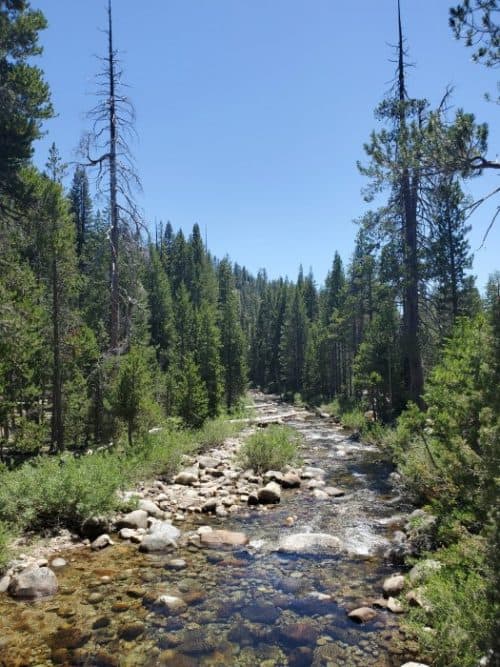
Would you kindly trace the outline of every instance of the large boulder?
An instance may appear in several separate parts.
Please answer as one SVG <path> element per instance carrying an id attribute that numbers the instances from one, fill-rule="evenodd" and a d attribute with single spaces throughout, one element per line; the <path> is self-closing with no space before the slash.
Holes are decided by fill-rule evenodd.
<path id="1" fill-rule="evenodd" d="M 348 613 L 348 617 L 355 621 L 359 623 L 363 623 L 373 621 L 377 616 L 377 612 L 369 607 L 361 607 L 356 609 L 355 609 Z"/>
<path id="2" fill-rule="evenodd" d="M 174 483 L 180 485 L 191 486 L 199 481 L 198 471 L 193 469 L 188 469 L 190 470 L 185 470 L 180 472 L 176 475 L 174 479 Z"/>
<path id="3" fill-rule="evenodd" d="M 8 591 L 11 596 L 18 598 L 23 598 L 34 599 L 54 595 L 58 589 L 58 584 L 56 576 L 52 570 L 47 567 L 30 566 L 13 576 L 8 588 Z"/>
<path id="4" fill-rule="evenodd" d="M 147 514 L 155 518 L 159 519 L 163 519 L 165 515 L 163 511 L 153 502 L 149 500 L 145 499 L 141 499 L 138 504 L 139 510 L 143 510 L 147 512 Z"/>
<path id="5" fill-rule="evenodd" d="M 139 509 L 128 513 L 116 522 L 116 526 L 118 530 L 122 528 L 141 529 L 139 528 L 146 529 L 148 526 L 148 514 L 144 509 Z"/>
<path id="6" fill-rule="evenodd" d="M 389 597 L 390 596 L 398 595 L 404 588 L 405 584 L 405 579 L 403 575 L 392 575 L 384 580 L 383 585 L 383 590 L 385 595 Z"/>
<path id="7" fill-rule="evenodd" d="M 282 553 L 309 555 L 313 555 L 319 553 L 327 554 L 337 553 L 341 550 L 342 546 L 341 540 L 337 537 L 326 533 L 298 533 L 290 535 L 282 536 L 278 544 L 278 551 Z"/>
<path id="8" fill-rule="evenodd" d="M 213 530 L 209 532 L 203 533 L 200 536 L 200 540 L 202 545 L 216 548 L 226 546 L 236 547 L 246 545 L 249 541 L 248 536 L 243 533 L 226 530 Z"/>
<path id="9" fill-rule="evenodd" d="M 281 488 L 278 483 L 274 482 L 269 482 L 266 486 L 258 490 L 257 496 L 259 503 L 264 504 L 275 504 L 280 502 L 281 496 Z"/>
<path id="10" fill-rule="evenodd" d="M 300 476 L 296 472 L 289 471 L 283 477 L 281 484 L 283 488 L 299 488 L 301 484 Z"/>
<path id="11" fill-rule="evenodd" d="M 177 540 L 180 535 L 180 530 L 167 521 L 163 521 L 152 524 L 149 533 L 144 536 L 139 547 L 139 551 L 148 553 L 153 552 L 159 552 L 171 550 L 177 548 Z"/>

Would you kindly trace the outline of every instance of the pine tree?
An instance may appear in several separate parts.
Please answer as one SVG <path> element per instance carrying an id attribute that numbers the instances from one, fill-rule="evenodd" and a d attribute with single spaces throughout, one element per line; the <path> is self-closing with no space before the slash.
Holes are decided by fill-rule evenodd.
<path id="1" fill-rule="evenodd" d="M 220 262 L 218 274 L 219 280 L 219 325 L 221 333 L 221 360 L 224 371 L 224 392 L 226 408 L 232 410 L 246 389 L 246 377 L 245 344 L 244 337 L 240 322 L 240 316 L 238 298 L 234 283 L 234 279 L 229 261 L 225 259 Z"/>
<path id="2" fill-rule="evenodd" d="M 282 379 L 286 390 L 294 393 L 302 391 L 303 387 L 306 349 L 308 334 L 308 322 L 303 292 L 298 281 L 287 307 L 280 346 L 280 358 Z"/>
<path id="3" fill-rule="evenodd" d="M 82 256 L 84 245 L 93 222 L 92 201 L 90 196 L 88 178 L 85 169 L 81 166 L 77 166 L 75 170 L 69 195 L 71 212 L 75 221 L 76 231 L 76 251 L 79 258 Z"/>
<path id="4" fill-rule="evenodd" d="M 186 424 L 195 428 L 199 428 L 209 415 L 209 400 L 206 386 L 201 378 L 198 366 L 195 362 L 193 354 L 189 353 L 184 359 L 182 365 L 182 378 L 178 389 L 179 393 L 179 405 L 178 412 Z"/>
<path id="5" fill-rule="evenodd" d="M 197 340 L 195 356 L 195 360 L 198 366 L 200 377 L 206 388 L 207 404 L 207 414 L 211 417 L 215 417 L 219 413 L 220 405 L 224 390 L 223 379 L 223 370 L 220 357 L 221 349 L 220 332 L 217 325 L 217 311 L 215 306 L 209 302 L 203 301 L 197 313 Z"/>
<path id="6" fill-rule="evenodd" d="M 173 361 L 176 353 L 177 337 L 175 326 L 174 309 L 169 281 L 160 259 L 158 251 L 150 245 L 150 263 L 148 269 L 147 283 L 149 304 L 150 322 L 149 321 L 151 344 L 155 347 L 157 358 L 161 368 L 165 371 Z"/>
<path id="7" fill-rule="evenodd" d="M 112 406 L 113 412 L 116 416 L 125 420 L 127 427 L 128 442 L 131 447 L 133 440 L 133 434 L 137 427 L 137 421 L 145 402 L 150 398 L 152 380 L 144 350 L 138 347 L 134 347 L 120 359 L 118 373 L 114 385 L 112 395 Z"/>
<path id="8" fill-rule="evenodd" d="M 0 91 L 0 213 L 13 213 L 13 205 L 21 196 L 21 168 L 26 166 L 32 155 L 32 143 L 41 136 L 42 121 L 53 116 L 49 88 L 43 77 L 43 72 L 36 66 L 31 64 L 31 59 L 41 54 L 42 48 L 38 41 L 40 31 L 46 28 L 47 23 L 41 11 L 31 9 L 28 0 L 7 1 L 3 0 L 0 4 Z"/>

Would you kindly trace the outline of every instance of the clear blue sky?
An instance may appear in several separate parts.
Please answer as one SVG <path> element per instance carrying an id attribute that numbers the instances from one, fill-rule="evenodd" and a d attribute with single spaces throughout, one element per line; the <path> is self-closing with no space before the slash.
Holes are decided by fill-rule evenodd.
<path id="1" fill-rule="evenodd" d="M 299 264 L 312 269 L 318 282 L 322 282 L 337 249 L 347 263 L 357 227 L 351 222 L 368 208 L 359 193 L 366 180 L 357 173 L 356 161 L 363 158 L 363 144 L 377 124 L 372 112 L 390 86 L 394 71 L 392 44 L 396 42 L 396 0 L 146 0 L 114 0 L 115 45 L 122 53 L 126 77 L 137 112 L 138 141 L 132 146 L 145 193 L 138 199 L 150 224 L 161 219 L 189 231 L 195 221 L 208 230 L 208 247 L 218 256 L 228 255 L 254 272 L 263 266 L 271 277 L 286 275 L 295 278 Z M 51 87 L 57 117 L 46 124 L 47 136 L 37 144 L 36 161 L 44 164 L 50 142 L 55 141 L 64 159 L 70 161 L 88 123 L 84 112 L 93 106 L 94 76 L 99 65 L 94 56 L 105 52 L 105 0 L 66 1 L 32 0 L 32 5 L 44 11 L 50 26 L 41 36 L 45 51 L 39 62 Z M 455 87 L 453 102 L 490 124 L 490 158 L 497 156 L 500 142 L 497 106 L 483 101 L 484 91 L 495 93 L 496 72 L 470 62 L 471 51 L 454 39 L 447 23 L 450 0 L 402 0 L 403 18 L 412 68 L 407 76 L 410 95 L 427 97 L 436 105 L 448 83 Z M 489 272 L 499 268 L 500 219 L 490 235 L 486 248 L 475 253 L 474 271 L 482 288 Z M 493 212 L 493 204 L 480 208 L 472 219 L 471 246 L 476 250 Z M 474 180 L 469 189 L 476 197 L 496 187 L 499 177 L 491 174 Z"/>

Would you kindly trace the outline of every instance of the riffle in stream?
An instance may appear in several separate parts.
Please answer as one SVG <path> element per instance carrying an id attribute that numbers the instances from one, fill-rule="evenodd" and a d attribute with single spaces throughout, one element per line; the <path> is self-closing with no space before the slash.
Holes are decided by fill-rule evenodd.
<path id="1" fill-rule="evenodd" d="M 383 579 L 393 573 L 395 568 L 382 557 L 395 526 L 391 519 L 406 508 L 392 502 L 394 494 L 389 483 L 390 466 L 382 461 L 375 448 L 350 440 L 338 426 L 309 415 L 307 419 L 293 419 L 287 422 L 304 435 L 303 464 L 324 469 L 326 484 L 346 490 L 342 497 L 319 500 L 304 485 L 298 490 L 283 490 L 280 504 L 264 509 L 248 509 L 222 520 L 196 514 L 179 528 L 184 532 L 205 524 L 246 533 L 251 541 L 248 547 L 226 550 L 203 548 L 190 545 L 160 556 L 140 553 L 135 545 L 121 543 L 97 553 L 85 548 L 59 554 L 69 562 L 58 574 L 59 590 L 55 597 L 34 602 L 18 602 L 3 594 L 0 598 L 0 667 L 64 665 L 104 666 L 166 666 L 177 667 L 210 666 L 251 667 L 312 666 L 316 667 L 357 666 L 390 667 L 405 662 L 393 652 L 398 632 L 398 618 L 386 610 L 378 610 L 374 621 L 357 625 L 346 613 L 381 596 Z M 334 554 L 300 555 L 279 553 L 275 550 L 281 536 L 307 532 L 326 533 L 340 538 L 344 549 Z M 154 604 L 163 593 L 180 597 L 187 605 L 174 614 Z M 173 558 L 185 560 L 185 567 L 176 570 L 168 565 Z M 294 517 L 294 526 L 287 526 L 286 517 Z M 277 405 L 273 411 L 290 409 Z"/>

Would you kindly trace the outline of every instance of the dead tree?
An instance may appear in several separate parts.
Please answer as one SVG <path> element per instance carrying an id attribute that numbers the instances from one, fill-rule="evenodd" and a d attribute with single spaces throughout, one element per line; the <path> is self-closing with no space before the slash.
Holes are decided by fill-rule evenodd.
<path id="1" fill-rule="evenodd" d="M 96 181 L 97 191 L 109 202 L 110 220 L 109 238 L 110 250 L 110 292 L 109 347 L 113 354 L 119 354 L 121 343 L 120 312 L 121 299 L 120 286 L 120 248 L 123 231 L 133 225 L 139 234 L 141 219 L 133 194 L 142 188 L 129 146 L 130 141 L 135 135 L 135 110 L 128 96 L 124 93 L 125 85 L 122 81 L 123 74 L 117 52 L 113 45 L 112 14 L 111 0 L 108 0 L 107 17 L 107 55 L 99 58 L 102 64 L 101 72 L 97 75 L 98 85 L 97 95 L 99 99 L 98 104 L 87 114 L 93 123 L 92 130 L 82 138 L 81 150 L 86 160 L 85 166 L 93 167 L 97 169 Z"/>

